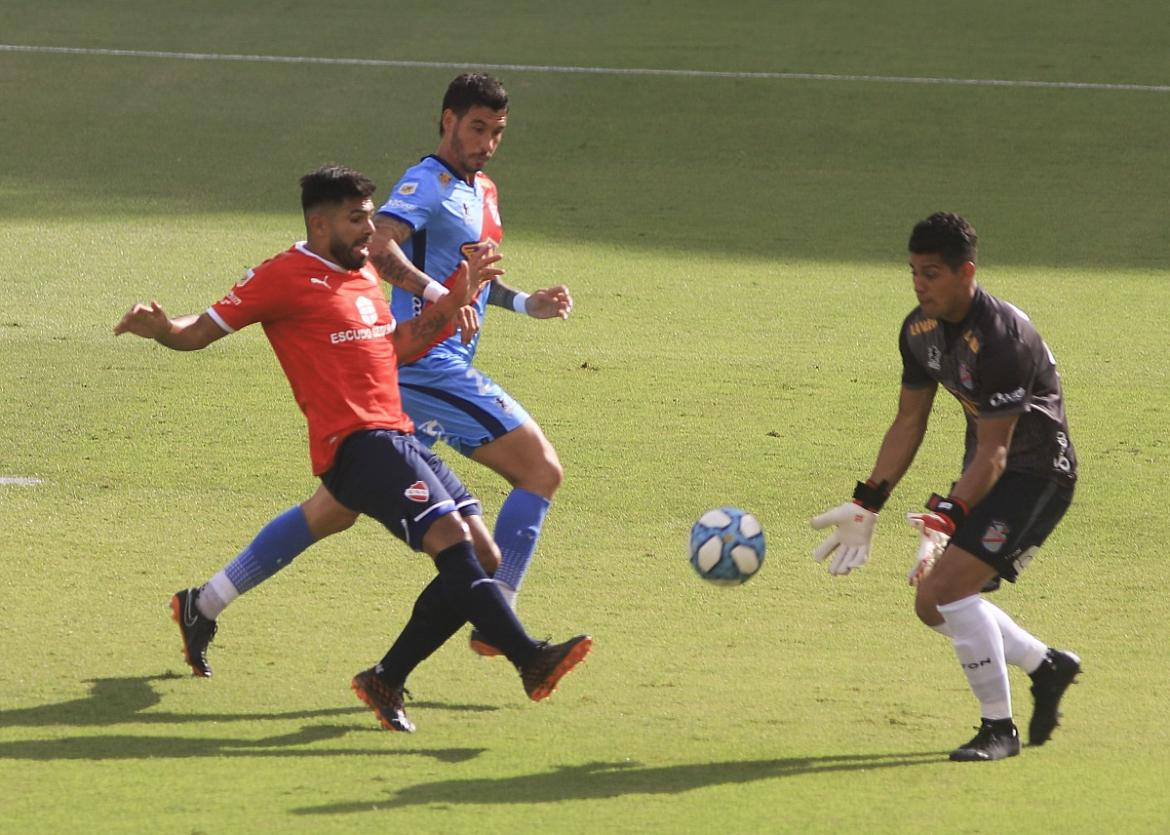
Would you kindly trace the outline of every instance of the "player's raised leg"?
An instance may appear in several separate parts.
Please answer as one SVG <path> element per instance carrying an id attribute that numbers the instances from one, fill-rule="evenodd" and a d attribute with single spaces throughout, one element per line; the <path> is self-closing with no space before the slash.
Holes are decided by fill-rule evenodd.
<path id="1" fill-rule="evenodd" d="M 589 654 L 593 639 L 583 634 L 557 645 L 532 640 L 476 559 L 468 531 L 455 513 L 446 514 L 434 521 L 423 540 L 426 551 L 436 551 L 434 561 L 439 574 L 419 595 L 408 623 L 380 663 L 354 677 L 351 688 L 372 709 L 385 729 L 410 732 L 415 729 L 404 710 L 405 681 L 414 668 L 443 644 L 469 619 L 516 666 L 528 697 L 537 702 L 554 692 L 560 679 Z"/>
<path id="2" fill-rule="evenodd" d="M 592 641 L 581 635 L 566 644 L 551 646 L 531 639 L 500 592 L 497 583 L 485 573 L 476 556 L 468 521 L 479 525 L 479 504 L 433 452 L 410 435 L 378 430 L 351 435 L 338 452 L 334 467 L 321 478 L 343 504 L 380 521 L 390 532 L 432 557 L 438 575 L 417 598 L 410 620 L 379 664 L 353 677 L 352 688 L 376 713 L 382 726 L 399 731 L 413 728 L 403 710 L 402 699 L 408 674 L 469 620 L 516 666 L 529 697 L 537 701 L 552 692 L 560 678 L 587 655 Z"/>
<path id="3" fill-rule="evenodd" d="M 297 556 L 319 539 L 348 528 L 356 518 L 356 514 L 340 505 L 323 486 L 309 500 L 273 518 L 232 561 L 200 587 L 181 590 L 172 597 L 170 604 L 173 618 L 180 628 L 185 659 L 196 676 L 209 677 L 213 674 L 207 658 L 208 645 L 218 630 L 217 620 L 222 611 L 240 595 L 260 584 L 288 565 Z"/>
<path id="4" fill-rule="evenodd" d="M 1048 741 L 1059 720 L 1059 704 L 1065 692 L 1074 681 L 1081 670 L 1080 658 L 1071 651 L 1050 649 L 1046 653 L 1044 661 L 1029 673 L 1032 682 L 1031 689 L 1034 704 L 1032 717 L 1029 724 L 1029 745 L 1038 746 Z"/>

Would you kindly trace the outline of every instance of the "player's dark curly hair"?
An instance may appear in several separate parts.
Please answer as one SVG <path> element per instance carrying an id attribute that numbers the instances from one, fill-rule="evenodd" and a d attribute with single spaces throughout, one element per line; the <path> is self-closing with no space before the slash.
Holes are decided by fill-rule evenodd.
<path id="1" fill-rule="evenodd" d="M 508 94 L 500 81 L 490 75 L 482 73 L 464 73 L 455 78 L 449 85 L 443 99 L 439 123 L 439 134 L 443 135 L 442 120 L 442 113 L 449 109 L 461 118 L 474 106 L 483 106 L 496 111 L 508 111 Z"/>
<path id="2" fill-rule="evenodd" d="M 375 184 L 363 174 L 353 169 L 330 162 L 303 176 L 300 181 L 302 207 L 305 212 L 325 204 L 339 204 L 351 198 L 368 198 L 372 196 L 376 188 Z"/>
<path id="3" fill-rule="evenodd" d="M 909 239 L 909 251 L 914 254 L 938 254 L 949 267 L 956 269 L 966 261 L 976 263 L 977 251 L 977 235 L 970 223 L 958 214 L 946 212 L 937 212 L 916 224 Z"/>

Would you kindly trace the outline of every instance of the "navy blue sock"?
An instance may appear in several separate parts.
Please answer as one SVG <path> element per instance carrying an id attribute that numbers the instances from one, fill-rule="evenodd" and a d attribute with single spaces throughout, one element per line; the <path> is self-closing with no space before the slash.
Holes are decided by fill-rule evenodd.
<path id="1" fill-rule="evenodd" d="M 377 674 L 392 687 L 401 686 L 416 666 L 432 654 L 459 630 L 467 621 L 463 615 L 455 612 L 447 603 L 443 596 L 440 577 L 436 577 L 424 589 L 416 600 L 411 617 L 394 643 L 376 668 Z"/>
<path id="2" fill-rule="evenodd" d="M 514 665 L 521 666 L 529 660 L 537 648 L 537 643 L 530 638 L 492 580 L 488 578 L 476 559 L 472 543 L 467 540 L 445 549 L 434 558 L 443 595 L 449 607 L 467 618 L 486 638 L 487 642 L 500 649 Z"/>

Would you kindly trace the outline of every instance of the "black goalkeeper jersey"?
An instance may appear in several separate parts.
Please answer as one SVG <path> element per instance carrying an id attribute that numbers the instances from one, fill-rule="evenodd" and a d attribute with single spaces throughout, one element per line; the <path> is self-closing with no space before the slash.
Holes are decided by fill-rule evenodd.
<path id="1" fill-rule="evenodd" d="M 976 423 L 978 416 L 1019 415 L 1008 453 L 1006 470 L 1036 474 L 1068 484 L 1076 480 L 1077 462 L 1069 431 L 1055 359 L 1028 317 L 1020 309 L 977 288 L 971 309 L 961 323 L 953 324 L 925 317 L 918 307 L 903 322 L 899 341 L 903 364 L 902 385 L 914 389 L 941 383 L 963 406 L 966 419 L 964 470 L 970 465 L 976 449 Z"/>

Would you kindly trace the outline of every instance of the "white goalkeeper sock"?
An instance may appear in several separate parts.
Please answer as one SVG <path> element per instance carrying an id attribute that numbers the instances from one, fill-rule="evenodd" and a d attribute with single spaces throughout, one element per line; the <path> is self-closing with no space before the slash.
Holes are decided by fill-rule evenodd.
<path id="1" fill-rule="evenodd" d="M 1029 674 L 1035 671 L 1045 659 L 1048 647 L 1014 622 L 1012 618 L 990 601 L 984 600 L 984 606 L 989 609 L 996 621 L 1002 635 L 1005 659 L 1007 663 L 1021 668 Z"/>
<path id="2" fill-rule="evenodd" d="M 988 604 L 978 595 L 973 595 L 955 602 L 938 606 L 938 611 L 942 614 L 951 633 L 954 647 L 973 692 L 980 702 L 982 719 L 1011 719 L 1011 697 L 1004 654 L 1004 640 L 997 621 Z"/>

